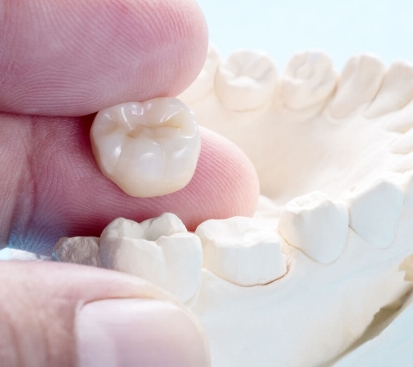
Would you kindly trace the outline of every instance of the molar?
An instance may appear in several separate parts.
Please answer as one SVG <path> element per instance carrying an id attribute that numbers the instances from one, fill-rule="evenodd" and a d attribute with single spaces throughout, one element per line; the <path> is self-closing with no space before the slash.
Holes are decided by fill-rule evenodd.
<path id="1" fill-rule="evenodd" d="M 331 59 L 325 54 L 321 52 L 316 52 L 305 52 L 294 55 L 288 63 L 281 80 L 282 96 L 284 103 L 288 108 L 300 110 L 324 102 L 332 93 L 335 89 L 337 78 Z"/>
<path id="2" fill-rule="evenodd" d="M 283 276 L 287 272 L 285 258 L 281 251 L 280 239 L 271 228 L 265 228 L 254 219 L 243 217 L 233 217 L 225 220 L 209 220 L 200 224 L 194 233 L 201 239 L 204 255 L 203 267 L 209 270 L 221 278 L 240 286 L 250 286 L 266 284 Z"/>
<path id="3" fill-rule="evenodd" d="M 215 75 L 218 67 L 220 63 L 220 56 L 215 46 L 210 43 L 208 48 L 208 52 L 206 60 L 203 68 L 198 76 L 188 89 L 187 88 L 184 92 L 180 94 L 178 98 L 182 100 L 186 103 L 193 103 L 201 99 L 206 96 L 214 90 L 214 85 Z"/>
<path id="4" fill-rule="evenodd" d="M 370 55 L 364 54 L 359 56 L 349 59 L 341 74 L 337 92 L 334 97 L 329 106 L 329 111 L 332 117 L 336 119 L 341 119 L 347 116 L 358 107 L 364 103 L 372 101 L 380 87 L 385 73 L 385 67 L 379 59 Z"/>
<path id="5" fill-rule="evenodd" d="M 63 237 L 56 244 L 53 249 L 52 260 L 93 266 L 102 267 L 99 254 L 99 237 L 71 237 L 73 238 Z"/>
<path id="6" fill-rule="evenodd" d="M 413 99 L 413 65 L 407 62 L 399 61 L 392 64 L 376 97 L 372 102 L 365 114 L 366 118 L 372 118 L 398 110 L 406 106 Z"/>
<path id="7" fill-rule="evenodd" d="M 387 179 L 383 179 L 374 182 L 374 183 L 357 189 L 353 192 L 348 191 L 343 194 L 349 206 L 350 218 L 350 227 L 362 238 L 371 245 L 378 248 L 387 248 L 392 244 L 397 230 L 401 215 L 404 199 L 404 194 L 402 190 L 399 186 Z"/>
<path id="8" fill-rule="evenodd" d="M 291 245 L 299 249 L 312 259 L 323 264 L 328 264 L 338 259 L 344 250 L 347 238 L 349 219 L 348 209 L 344 203 L 337 201 L 333 201 L 325 194 L 319 191 L 316 191 L 296 198 L 287 203 L 280 215 L 278 230 L 285 240 Z"/>
<path id="9" fill-rule="evenodd" d="M 142 103 L 134 102 L 122 104 L 100 111 L 95 118 L 90 132 L 93 151 L 97 162 L 103 174 L 116 184 L 130 196 L 147 197 L 165 195 L 179 190 L 189 183 L 195 171 L 200 152 L 200 137 L 194 114 L 180 100 L 173 98 L 156 98 Z"/>
<path id="10" fill-rule="evenodd" d="M 277 72 L 274 64 L 267 54 L 257 51 L 242 51 L 235 52 L 224 62 L 218 68 L 215 79 L 215 89 L 218 97 L 223 105 L 230 110 L 239 111 L 244 111 L 257 109 L 267 103 L 273 95 L 277 82 Z"/>
<path id="11" fill-rule="evenodd" d="M 195 293 L 201 277 L 202 257 L 202 246 L 199 238 L 193 234 L 188 232 L 182 222 L 173 214 L 165 213 L 160 218 L 146 221 L 141 224 L 123 218 L 119 218 L 111 222 L 102 232 L 100 242 L 100 254 L 103 264 L 108 268 L 135 275 L 151 282 L 165 289 L 173 294 L 182 302 L 188 301 Z"/>

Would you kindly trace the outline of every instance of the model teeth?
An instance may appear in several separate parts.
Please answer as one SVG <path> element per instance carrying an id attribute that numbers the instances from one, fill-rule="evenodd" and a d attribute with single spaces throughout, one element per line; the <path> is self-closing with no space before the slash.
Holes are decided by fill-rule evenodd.
<path id="1" fill-rule="evenodd" d="M 365 117 L 372 118 L 398 110 L 406 106 L 413 99 L 413 65 L 403 61 L 399 61 L 392 64 L 376 97 L 367 111 L 366 110 Z"/>
<path id="2" fill-rule="evenodd" d="M 280 240 L 273 230 L 261 226 L 254 219 L 242 217 L 234 217 L 223 220 L 209 220 L 199 225 L 195 233 L 201 239 L 204 255 L 203 267 L 209 270 L 221 278 L 239 286 L 250 286 L 266 284 L 286 274 L 286 267 L 285 258 L 281 251 Z"/>
<path id="3" fill-rule="evenodd" d="M 322 52 L 305 52 L 294 55 L 287 65 L 282 78 L 282 91 L 284 104 L 291 109 L 303 109 L 323 102 L 331 95 L 335 88 L 337 77 L 334 71 L 331 59 Z"/>
<path id="4" fill-rule="evenodd" d="M 234 53 L 224 62 L 218 68 L 215 80 L 215 86 L 217 95 L 224 106 L 228 109 L 236 111 L 244 111 L 256 109 L 264 105 L 270 100 L 273 95 L 277 80 L 277 72 L 274 64 L 266 53 L 255 51 L 239 51 Z"/>
<path id="5" fill-rule="evenodd" d="M 216 48 L 210 43 L 208 48 L 208 52 L 206 60 L 203 68 L 195 81 L 191 85 L 191 86 L 182 93 L 178 98 L 188 103 L 195 102 L 206 96 L 214 90 L 214 86 L 215 76 L 217 69 L 220 63 L 220 57 L 218 52 Z"/>
<path id="6" fill-rule="evenodd" d="M 318 262 L 325 264 L 333 262 L 341 255 L 344 250 L 347 236 L 349 219 L 348 210 L 344 203 L 333 201 L 324 193 L 316 191 L 312 193 L 296 198 L 286 204 L 280 215 L 278 227 L 279 232 L 288 243 L 304 252 L 309 257 Z"/>
<path id="7" fill-rule="evenodd" d="M 375 57 L 368 55 L 362 55 L 360 56 L 351 58 L 347 63 L 340 77 L 338 89 L 334 98 L 329 106 L 331 116 L 336 119 L 341 119 L 345 117 L 355 110 L 361 105 L 371 101 L 375 96 L 381 85 L 384 76 L 385 70 L 383 63 Z"/>
<path id="8" fill-rule="evenodd" d="M 131 196 L 146 197 L 165 195 L 181 189 L 189 183 L 195 171 L 200 151 L 200 137 L 194 114 L 180 101 L 174 98 L 157 98 L 142 103 L 134 102 L 121 104 L 101 111 L 97 114 L 91 129 L 91 138 L 93 150 L 98 164 L 103 174 L 113 181 L 124 191 Z"/>
<path id="9" fill-rule="evenodd" d="M 53 260 L 64 262 L 74 263 L 99 267 L 101 264 L 99 253 L 99 237 L 71 237 L 73 238 L 62 237 L 54 247 L 52 257 Z"/>
<path id="10" fill-rule="evenodd" d="M 173 294 L 182 302 L 188 301 L 194 294 L 200 281 L 202 262 L 202 247 L 199 238 L 192 233 L 188 233 L 182 223 L 177 225 L 178 218 L 174 214 L 167 213 L 156 219 L 139 224 L 130 220 L 119 218 L 110 223 L 101 234 L 100 243 L 100 256 L 105 267 L 134 275 L 149 281 L 165 289 Z M 176 233 L 176 229 L 184 231 Z"/>
<path id="11" fill-rule="evenodd" d="M 385 180 L 380 180 L 367 187 L 361 188 L 352 193 L 346 193 L 350 216 L 350 227 L 362 238 L 369 244 L 378 248 L 386 248 L 390 246 L 394 239 L 400 219 L 404 200 L 404 194 L 401 188 L 392 182 Z"/>

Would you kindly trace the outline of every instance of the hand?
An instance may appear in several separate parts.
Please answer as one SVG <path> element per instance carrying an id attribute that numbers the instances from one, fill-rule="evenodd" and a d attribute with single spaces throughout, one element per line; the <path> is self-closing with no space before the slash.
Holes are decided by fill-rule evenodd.
<path id="1" fill-rule="evenodd" d="M 89 130 L 96 111 L 122 102 L 141 101 L 160 96 L 174 96 L 186 88 L 200 71 L 206 54 L 207 30 L 204 18 L 197 5 L 190 0 L 4 0 L 0 5 L 0 112 L 0 244 L 48 255 L 56 242 L 61 236 L 96 235 L 113 219 L 120 216 L 139 221 L 156 216 L 167 211 L 176 213 L 192 231 L 205 219 L 253 214 L 258 196 L 258 183 L 254 170 L 243 154 L 226 140 L 202 128 L 202 150 L 196 174 L 190 184 L 179 192 L 162 197 L 148 199 L 130 198 L 100 173 L 92 154 L 89 139 Z M 0 365 L 5 367 L 126 366 L 208 366 L 209 358 L 202 331 L 191 314 L 167 294 L 143 280 L 113 271 L 59 263 L 57 262 L 0 262 Z"/>

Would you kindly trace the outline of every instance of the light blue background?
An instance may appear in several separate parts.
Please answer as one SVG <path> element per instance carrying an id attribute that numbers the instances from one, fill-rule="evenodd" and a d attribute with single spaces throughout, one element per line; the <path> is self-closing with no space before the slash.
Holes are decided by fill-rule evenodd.
<path id="1" fill-rule="evenodd" d="M 344 0 L 338 1 L 316 0 L 198 0 L 208 22 L 210 33 L 210 39 L 219 49 L 224 57 L 237 48 L 261 49 L 268 52 L 282 71 L 288 60 L 295 52 L 312 49 L 321 49 L 327 52 L 332 58 L 336 68 L 340 70 L 350 56 L 368 51 L 377 55 L 388 65 L 397 59 L 413 60 L 413 0 Z"/>

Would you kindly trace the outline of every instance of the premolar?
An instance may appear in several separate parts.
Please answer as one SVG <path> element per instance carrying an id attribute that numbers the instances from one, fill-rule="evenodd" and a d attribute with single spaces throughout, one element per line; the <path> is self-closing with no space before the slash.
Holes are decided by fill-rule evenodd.
<path id="1" fill-rule="evenodd" d="M 333 201 L 325 194 L 316 190 L 315 192 L 296 198 L 286 204 L 280 215 L 278 229 L 280 233 L 289 244 L 299 249 L 315 261 L 326 264 L 333 262 L 341 255 L 344 250 L 346 242 L 348 230 L 349 218 L 348 210 L 344 203 L 337 201 Z"/>
<path id="2" fill-rule="evenodd" d="M 91 129 L 91 139 L 93 150 L 98 164 L 103 174 L 110 179 L 129 195 L 139 197 L 148 197 L 165 195 L 180 190 L 189 183 L 195 171 L 200 152 L 200 136 L 195 117 L 191 110 L 176 98 L 156 98 L 142 103 L 134 102 L 121 104 L 101 111 L 97 114 Z"/>
<path id="3" fill-rule="evenodd" d="M 119 218 L 111 222 L 102 232 L 100 240 L 100 256 L 105 267 L 138 276 L 155 284 L 172 293 L 182 302 L 186 302 L 194 295 L 200 280 L 203 255 L 200 239 L 195 235 L 186 231 L 185 225 L 172 213 L 165 213 L 161 217 L 145 221 L 140 224 L 123 218 Z"/>
<path id="4" fill-rule="evenodd" d="M 336 85 L 337 76 L 334 71 L 332 61 L 328 56 L 321 52 L 305 52 L 294 55 L 287 65 L 284 73 L 282 77 L 282 85 L 283 99 L 286 106 L 291 109 L 303 109 L 322 102 L 327 99 L 329 95 L 333 92 Z"/>
<path id="5" fill-rule="evenodd" d="M 286 265 L 285 258 L 281 251 L 280 240 L 276 233 L 270 228 L 265 228 L 254 219 L 243 217 L 233 217 L 225 220 L 209 220 L 200 224 L 194 233 L 201 239 L 204 255 L 203 267 L 209 270 L 220 277 L 234 284 L 242 286 L 250 286 L 266 284 L 286 274 Z"/>
<path id="6" fill-rule="evenodd" d="M 267 54 L 262 52 L 254 51 L 239 51 L 234 53 L 218 68 L 215 79 L 215 84 L 216 92 L 223 105 L 228 109 L 238 111 L 254 110 L 266 104 L 272 98 L 277 81 L 277 72 L 274 64 Z"/>

